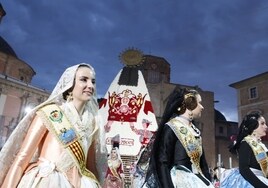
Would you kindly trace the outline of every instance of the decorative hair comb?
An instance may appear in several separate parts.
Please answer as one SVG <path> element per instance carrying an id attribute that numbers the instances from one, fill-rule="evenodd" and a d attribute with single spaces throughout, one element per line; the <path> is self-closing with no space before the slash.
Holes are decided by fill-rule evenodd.
<path id="1" fill-rule="evenodd" d="M 194 97 L 196 96 L 192 93 L 188 93 L 184 95 L 184 99 L 186 99 L 190 97 Z"/>

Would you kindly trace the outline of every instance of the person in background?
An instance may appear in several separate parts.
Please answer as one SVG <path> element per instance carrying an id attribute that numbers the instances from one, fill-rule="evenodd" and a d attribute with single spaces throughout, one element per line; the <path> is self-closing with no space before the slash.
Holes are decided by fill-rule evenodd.
<path id="1" fill-rule="evenodd" d="M 220 177 L 222 173 L 225 169 L 222 165 L 221 166 L 215 167 L 212 171 L 212 182 L 215 188 L 219 188 L 220 186 Z"/>
<path id="2" fill-rule="evenodd" d="M 262 143 L 261 138 L 266 135 L 267 129 L 266 121 L 264 117 L 258 113 L 250 113 L 244 117 L 240 125 L 239 130 L 236 141 L 234 143 L 230 148 L 230 152 L 238 155 L 239 163 L 239 167 L 226 170 L 222 173 L 220 180 L 220 188 L 232 188 L 236 187 L 251 188 L 255 187 L 258 188 L 268 188 L 268 163 L 267 150 L 266 146 Z"/>
<path id="3" fill-rule="evenodd" d="M 108 167 L 103 188 L 123 188 L 124 186 L 124 177 L 125 179 L 124 173 L 123 162 L 121 159 L 119 151 L 119 143 L 114 143 L 110 154 L 108 158 Z"/>
<path id="4" fill-rule="evenodd" d="M 150 146 L 148 144 L 145 148 L 145 145 L 141 150 L 138 156 L 138 160 L 136 162 L 133 167 L 135 167 L 134 168 L 131 174 L 133 178 L 132 185 L 133 188 L 141 188 L 144 183 L 146 175 L 148 169 L 149 163 Z"/>
<path id="5" fill-rule="evenodd" d="M 101 172 L 96 169 L 106 169 L 99 165 L 107 159 L 106 148 L 104 144 L 104 132 L 99 125 L 98 108 L 96 91 L 95 70 L 88 64 L 83 63 L 72 66 L 66 69 L 60 78 L 49 98 L 26 115 L 17 126 L 2 149 L 0 155 L 0 184 L 2 188 L 13 187 L 46 187 L 69 188 L 73 187 L 78 188 L 96 188 L 100 187 L 100 178 Z M 95 161 L 97 157 L 99 162 Z"/>
<path id="6" fill-rule="evenodd" d="M 137 134 L 138 135 L 140 135 L 139 139 L 141 144 L 142 144 L 142 147 L 146 147 L 154 133 L 153 131 L 148 130 L 148 128 L 151 124 L 151 122 L 146 119 L 143 119 L 142 122 L 142 127 L 144 128 L 140 129 L 135 128 L 134 124 L 133 124 L 130 126 L 131 130 Z"/>
<path id="7" fill-rule="evenodd" d="M 201 113 L 204 108 L 201 103 L 202 101 L 200 94 L 196 90 L 180 89 L 175 88 L 169 97 L 164 114 L 163 115 L 162 120 L 157 131 L 150 159 L 149 168 L 147 172 L 145 183 L 143 187 L 151 187 L 155 188 L 158 187 L 162 188 L 183 187 L 193 188 L 206 187 L 213 187 L 210 181 L 211 179 L 202 144 L 201 133 L 197 127 L 195 127 L 193 120 L 201 117 Z"/>

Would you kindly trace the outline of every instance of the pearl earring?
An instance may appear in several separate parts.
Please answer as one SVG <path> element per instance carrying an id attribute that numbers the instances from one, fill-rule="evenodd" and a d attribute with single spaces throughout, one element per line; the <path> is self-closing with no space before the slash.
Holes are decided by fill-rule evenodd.
<path id="1" fill-rule="evenodd" d="M 73 100 L 73 93 L 71 92 L 70 91 L 67 97 L 67 102 L 69 102 Z"/>

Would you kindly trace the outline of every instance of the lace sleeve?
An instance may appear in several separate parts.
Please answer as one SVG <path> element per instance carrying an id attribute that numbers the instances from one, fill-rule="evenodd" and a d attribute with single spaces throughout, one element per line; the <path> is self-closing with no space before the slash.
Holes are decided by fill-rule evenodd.
<path id="1" fill-rule="evenodd" d="M 104 182 L 107 169 L 108 168 L 107 163 L 107 151 L 105 139 L 105 134 L 104 129 L 101 122 L 101 119 L 98 115 L 95 120 L 96 124 L 99 128 L 95 135 L 95 141 L 96 147 L 95 145 L 96 151 L 96 165 L 98 172 L 99 176 L 99 180 L 101 184 Z"/>

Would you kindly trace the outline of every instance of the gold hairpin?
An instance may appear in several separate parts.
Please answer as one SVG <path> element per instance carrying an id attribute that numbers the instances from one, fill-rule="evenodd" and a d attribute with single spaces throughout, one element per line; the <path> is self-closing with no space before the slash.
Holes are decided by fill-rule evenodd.
<path id="1" fill-rule="evenodd" d="M 189 94 L 184 95 L 184 99 L 186 99 L 190 97 L 194 97 L 196 96 L 192 93 L 187 93 Z"/>

